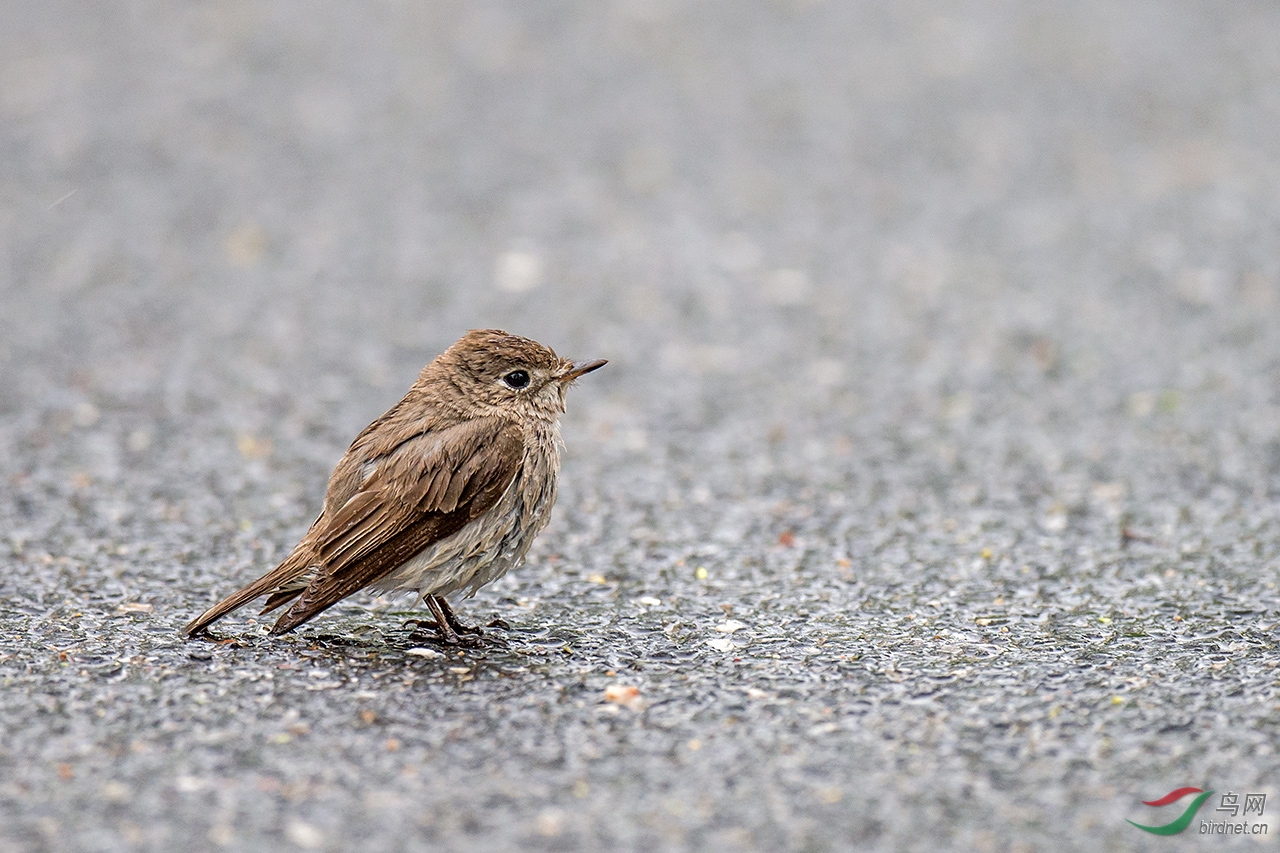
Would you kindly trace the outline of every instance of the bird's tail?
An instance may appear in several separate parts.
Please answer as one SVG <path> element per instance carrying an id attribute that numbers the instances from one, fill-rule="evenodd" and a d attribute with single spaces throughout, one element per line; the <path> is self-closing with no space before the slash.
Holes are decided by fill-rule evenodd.
<path id="1" fill-rule="evenodd" d="M 219 602 L 189 623 L 183 630 L 187 636 L 194 636 L 215 621 L 263 595 L 272 594 L 267 603 L 267 610 L 271 610 L 300 593 L 304 587 L 290 589 L 290 581 L 295 581 L 308 571 L 312 549 L 304 547 L 305 543 L 300 543 L 299 547 L 275 569 Z"/>

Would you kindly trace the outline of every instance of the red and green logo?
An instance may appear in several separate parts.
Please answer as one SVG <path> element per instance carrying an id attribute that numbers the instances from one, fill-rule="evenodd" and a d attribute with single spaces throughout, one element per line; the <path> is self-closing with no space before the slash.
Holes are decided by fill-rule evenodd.
<path id="1" fill-rule="evenodd" d="M 1162 807 L 1173 803 L 1189 794 L 1199 794 L 1196 798 L 1190 803 L 1178 818 L 1169 823 L 1158 826 L 1149 826 L 1140 824 L 1130 820 L 1126 821 L 1144 831 L 1158 835 L 1166 836 L 1180 833 L 1186 829 L 1205 800 L 1212 795 L 1213 791 L 1206 791 L 1193 787 L 1183 787 L 1172 791 L 1158 799 L 1150 801 L 1143 801 L 1144 805 L 1155 807 Z"/>

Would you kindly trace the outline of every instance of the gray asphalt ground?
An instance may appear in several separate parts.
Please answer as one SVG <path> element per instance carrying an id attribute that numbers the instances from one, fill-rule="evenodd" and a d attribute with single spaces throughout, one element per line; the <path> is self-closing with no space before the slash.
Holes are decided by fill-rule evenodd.
<path id="1" fill-rule="evenodd" d="M 0 849 L 20 851 L 1033 850 L 1257 850 L 1280 835 L 1277 563 L 1280 534 L 1280 6 L 1250 2 L 518 3 L 5 2 L 0 12 Z M 423 364 L 470 327 L 526 333 L 570 356 L 612 360 L 571 393 L 560 506 L 525 567 L 458 606 L 471 621 L 508 620 L 507 646 L 465 653 L 409 640 L 413 601 L 357 597 L 285 638 L 267 639 L 250 611 L 219 624 L 217 644 L 178 636 L 188 618 L 281 559 L 317 512 L 327 474 L 355 433 L 402 394 Z M 1125 822 L 1167 823 L 1183 808 L 1140 805 L 1184 785 L 1267 797 L 1264 839 L 1148 835 Z M 1225 819 L 1216 794 L 1196 818 Z"/>

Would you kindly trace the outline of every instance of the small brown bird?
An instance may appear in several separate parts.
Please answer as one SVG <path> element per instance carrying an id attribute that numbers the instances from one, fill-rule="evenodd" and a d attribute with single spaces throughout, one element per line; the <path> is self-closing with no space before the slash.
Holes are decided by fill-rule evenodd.
<path id="1" fill-rule="evenodd" d="M 321 513 L 289 556 L 273 570 L 209 609 L 185 627 L 187 635 L 196 635 L 217 619 L 266 594 L 263 614 L 290 604 L 271 629 L 271 635 L 287 632 L 360 589 L 419 592 L 433 614 L 439 635 L 449 644 L 479 630 L 460 624 L 444 597 L 466 587 L 468 597 L 521 562 L 536 535 L 544 528 L 556 498 L 560 455 L 559 416 L 564 412 L 566 389 L 576 378 L 602 367 L 607 361 L 571 362 L 535 341 L 498 330 L 473 330 L 426 366 L 404 398 L 360 433 L 332 472 Z"/>

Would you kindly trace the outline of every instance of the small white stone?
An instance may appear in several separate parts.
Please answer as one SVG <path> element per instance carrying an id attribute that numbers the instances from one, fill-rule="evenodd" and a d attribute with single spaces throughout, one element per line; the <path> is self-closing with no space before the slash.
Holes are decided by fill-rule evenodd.
<path id="1" fill-rule="evenodd" d="M 441 652 L 425 647 L 415 647 L 407 650 L 404 654 L 429 659 L 439 659 L 445 657 Z"/>
<path id="2" fill-rule="evenodd" d="M 832 387 L 842 382 L 846 374 L 845 363 L 839 360 L 828 358 L 820 358 L 810 363 L 807 370 L 809 381 L 820 387 Z"/>
<path id="3" fill-rule="evenodd" d="M 737 620 L 727 620 L 715 626 L 715 630 L 722 633 L 731 634 L 749 626 Z"/>
<path id="4" fill-rule="evenodd" d="M 1067 513 L 1065 508 L 1055 507 L 1050 509 L 1042 519 L 1041 524 L 1042 528 L 1048 532 L 1057 533 L 1061 532 L 1067 528 L 1069 522 Z"/>
<path id="5" fill-rule="evenodd" d="M 763 296 L 770 303 L 779 306 L 797 306 L 809 302 L 812 288 L 808 275 L 803 270 L 793 269 L 776 269 L 765 278 L 762 289 Z"/>
<path id="6" fill-rule="evenodd" d="M 153 441 L 153 436 L 151 430 L 144 428 L 138 428 L 130 432 L 127 439 L 127 445 L 129 450 L 133 452 L 141 452 L 150 448 Z"/>
<path id="7" fill-rule="evenodd" d="M 149 613 L 153 611 L 153 605 L 148 603 L 134 602 L 128 602 L 118 605 L 116 612 L 121 614 L 136 613 Z"/>
<path id="8" fill-rule="evenodd" d="M 533 290 L 542 284 L 544 276 L 544 263 L 537 253 L 527 250 L 512 250 L 500 254 L 496 260 L 494 276 L 496 285 L 499 290 L 510 293 L 521 293 Z"/>
<path id="9" fill-rule="evenodd" d="M 286 834 L 290 841 L 302 848 L 309 849 L 317 849 L 323 846 L 325 838 L 322 832 L 312 825 L 299 821 L 293 821 L 286 827 Z"/>
<path id="10" fill-rule="evenodd" d="M 1137 418 L 1144 418 L 1150 415 L 1155 411 L 1157 399 L 1155 392 L 1149 391 L 1140 391 L 1130 395 L 1127 401 L 1127 410 L 1130 416 Z"/>
<path id="11" fill-rule="evenodd" d="M 734 649 L 735 645 L 731 639 L 725 638 L 718 638 L 707 641 L 707 645 L 716 650 L 722 652 L 728 652 Z"/>
<path id="12" fill-rule="evenodd" d="M 72 414 L 73 420 L 76 425 L 82 427 L 92 426 L 100 419 L 100 411 L 95 405 L 89 402 L 82 402 L 75 407 Z"/>
<path id="13" fill-rule="evenodd" d="M 103 798 L 113 803 L 126 802 L 131 798 L 132 792 L 129 787 L 118 781 L 114 780 L 110 780 L 103 785 L 100 792 Z"/>
<path id="14" fill-rule="evenodd" d="M 538 834 L 544 837 L 556 837 L 563 833 L 565 822 L 565 814 L 558 809 L 548 808 L 539 813 L 535 822 L 535 827 Z"/>

